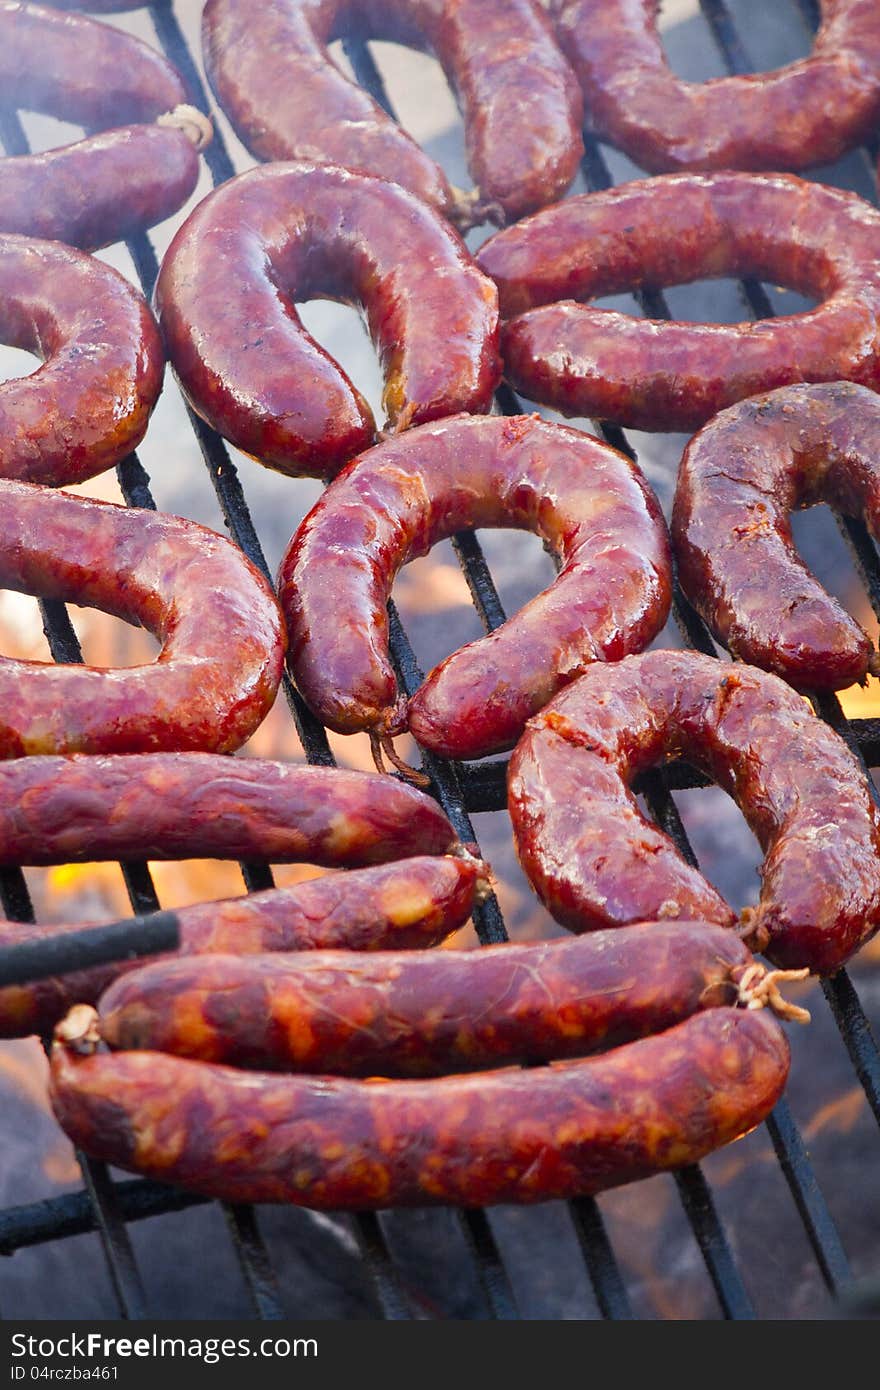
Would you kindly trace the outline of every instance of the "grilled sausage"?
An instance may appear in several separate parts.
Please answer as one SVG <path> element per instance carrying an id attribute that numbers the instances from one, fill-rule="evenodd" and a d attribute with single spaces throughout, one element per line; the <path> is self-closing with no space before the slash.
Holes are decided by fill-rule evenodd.
<path id="1" fill-rule="evenodd" d="M 162 221 L 180 207 L 195 189 L 199 171 L 197 149 L 210 138 L 210 124 L 201 113 L 193 113 L 195 124 L 166 119 L 176 109 L 192 113 L 181 77 L 161 55 L 129 34 L 95 20 L 60 13 L 54 8 L 2 0 L 0 13 L 0 103 L 5 110 L 27 108 L 80 124 L 90 132 L 89 138 L 48 153 L 0 160 L 0 230 L 64 241 L 91 250 Z"/>
<path id="2" fill-rule="evenodd" d="M 787 1037 L 769 1012 L 717 1008 L 698 1014 L 660 1034 L 633 1042 L 596 1058 L 466 1076 L 381 1082 L 254 1073 L 145 1051 L 82 1056 L 60 1039 L 52 1048 L 50 1095 L 56 1117 L 73 1142 L 98 1159 L 230 1201 L 288 1202 L 320 1209 L 364 1209 L 445 1203 L 473 1206 L 508 1202 L 527 1203 L 594 1193 L 690 1163 L 745 1133 L 765 1118 L 784 1090 L 790 1059 Z"/>
<path id="3" fill-rule="evenodd" d="M 839 968 L 880 926 L 880 819 L 862 769 L 838 735 L 815 717 L 807 703 L 776 676 L 694 653 L 663 650 L 629 657 L 614 665 L 595 665 L 531 720 L 512 757 L 509 772 L 509 802 L 519 858 L 538 895 L 555 918 L 577 932 L 655 918 L 700 918 L 733 926 L 735 914 L 697 870 L 686 863 L 666 835 L 643 817 L 628 786 L 639 771 L 678 754 L 711 775 L 737 802 L 765 853 L 759 906 L 743 915 L 749 944 L 781 966 L 828 974 Z"/>
<path id="4" fill-rule="evenodd" d="M 206 198 L 178 232 L 163 262 L 155 296 L 170 358 L 186 394 L 195 410 L 236 446 L 282 472 L 328 476 L 374 441 L 374 424 L 369 407 L 339 367 L 302 328 L 292 301 L 317 295 L 358 301 L 363 305 L 386 372 L 384 402 L 390 429 L 399 430 L 462 410 L 486 412 L 501 373 L 497 353 L 497 300 L 493 284 L 476 269 L 463 242 L 433 211 L 397 185 L 330 166 L 307 164 L 277 164 L 243 173 Z"/>
<path id="5" fill-rule="evenodd" d="M 420 856 L 385 865 L 324 876 L 288 887 L 272 889 L 225 901 L 195 904 L 177 910 L 181 954 L 286 952 L 346 948 L 350 950 L 412 949 L 432 946 L 463 925 L 486 886 L 487 869 L 477 859 L 465 855 L 437 857 Z M 75 1003 L 94 1003 L 113 980 L 142 962 L 135 959 L 0 989 L 0 1037 L 21 1037 L 34 1033 L 47 1034 Z M 0 921 L 0 948 L 82 930 L 84 923 L 33 925 Z"/>
<path id="6" fill-rule="evenodd" d="M 257 7 L 244 0 L 208 0 L 203 13 L 203 46 L 208 74 L 216 96 L 243 142 L 255 157 L 267 160 L 307 159 L 354 168 L 397 182 L 464 226 L 487 216 L 486 204 L 498 204 L 498 214 L 514 218 L 560 198 L 576 173 L 582 152 L 582 100 L 576 79 L 560 53 L 540 5 L 533 0 L 371 0 L 353 7 L 347 0 L 265 0 Z M 463 108 L 469 167 L 478 186 L 474 198 L 451 189 L 441 171 L 374 101 L 341 73 L 328 54 L 328 44 L 348 31 L 435 52 Z"/>
<path id="7" fill-rule="evenodd" d="M 227 753 L 241 746 L 262 721 L 274 701 L 283 668 L 285 642 L 282 618 L 269 584 L 230 540 L 183 518 L 86 499 L 28 484 L 0 480 L 0 586 L 45 598 L 70 600 L 106 611 L 151 631 L 163 645 L 156 662 L 116 669 L 0 658 L 0 758 L 45 753 L 122 753 L 193 749 Z"/>
<path id="8" fill-rule="evenodd" d="M 196 752 L 101 756 L 33 757 L 0 763 L 0 863 L 27 865 L 115 860 L 208 858 L 263 859 L 278 863 L 304 861 L 331 867 L 359 867 L 422 854 L 441 855 L 459 848 L 456 834 L 436 801 L 411 786 L 377 774 Z"/>
<path id="9" fill-rule="evenodd" d="M 845 514 L 863 516 L 875 538 L 880 539 L 880 398 L 867 388 L 847 383 L 783 388 L 743 402 L 719 414 L 688 444 L 678 477 L 673 517 L 674 542 L 683 589 L 718 638 L 738 658 L 776 672 L 802 691 L 843 688 L 878 670 L 878 658 L 866 633 L 809 573 L 795 550 L 789 520 L 790 511 L 825 501 Z"/>
<path id="10" fill-rule="evenodd" d="M 880 300 L 880 213 L 854 194 L 787 176 L 729 173 L 668 175 L 570 199 L 494 236 L 479 251 L 478 262 L 498 283 L 504 324 L 502 344 L 506 376 L 519 391 L 568 415 L 594 416 L 644 430 L 694 430 L 735 401 L 788 383 L 848 379 L 875 388 L 879 385 L 878 328 Z M 750 276 L 793 289 L 823 301 L 809 312 L 752 323 L 726 325 L 647 321 L 577 302 L 637 288 L 665 286 L 724 275 Z"/>
<path id="11" fill-rule="evenodd" d="M 652 923 L 573 940 L 492 946 L 470 951 L 382 952 L 365 957 L 350 951 L 317 952 L 301 957 L 215 955 L 197 960 L 170 960 L 144 965 L 112 986 L 99 1004 L 101 1037 L 113 1048 L 135 1048 L 254 1068 L 361 1076 L 415 1076 L 575 1057 L 661 1031 L 705 1007 L 733 1004 L 752 957 L 734 932 L 702 923 Z"/>
<path id="12" fill-rule="evenodd" d="M 143 297 L 115 270 L 84 253 L 53 243 L 0 234 L 0 340 L 43 357 L 45 362 L 33 375 L 0 383 L 0 476 L 51 485 L 79 482 L 116 465 L 141 441 L 162 386 L 164 355 L 156 324 Z"/>
<path id="13" fill-rule="evenodd" d="M 665 525 L 657 502 L 634 463 L 587 435 L 530 417 L 484 419 L 462 416 L 416 429 L 359 457 L 335 480 L 298 529 L 279 571 L 279 591 L 289 630 L 291 673 L 304 697 L 323 722 L 341 733 L 369 729 L 385 736 L 407 726 L 422 745 L 449 757 L 476 757 L 513 746 L 528 717 L 593 660 L 614 660 L 647 644 L 664 625 L 670 604 L 671 566 Z M 495 525 L 533 529 L 564 563 L 557 581 L 493 634 L 467 646 L 436 667 L 408 705 L 399 699 L 389 658 L 386 602 L 399 566 L 459 529 Z"/>
<path id="14" fill-rule="evenodd" d="M 637 164 L 654 173 L 688 169 L 794 170 L 832 162 L 873 133 L 880 118 L 880 13 L 874 0 L 820 0 L 822 21 L 810 56 L 768 73 L 730 76 L 699 83 L 685 81 L 672 73 L 658 32 L 658 0 L 551 0 L 559 39 L 581 82 L 592 127 L 600 137 L 627 153 Z"/>

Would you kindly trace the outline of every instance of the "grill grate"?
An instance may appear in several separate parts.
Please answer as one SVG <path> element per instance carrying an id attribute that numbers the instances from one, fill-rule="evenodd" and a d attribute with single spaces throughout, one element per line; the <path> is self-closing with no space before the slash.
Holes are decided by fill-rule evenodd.
<path id="1" fill-rule="evenodd" d="M 0 1252 L 4 1254 L 97 1229 L 121 1316 L 143 1317 L 149 1310 L 127 1224 L 206 1203 L 202 1198 L 141 1179 L 112 1180 L 104 1166 L 79 1155 L 84 1185 L 81 1191 L 0 1211 Z M 851 1277 L 843 1245 L 787 1102 L 780 1103 L 767 1123 L 768 1133 L 824 1283 L 832 1294 L 846 1290 Z M 756 1313 L 710 1186 L 700 1168 L 688 1168 L 676 1175 L 675 1187 L 724 1317 L 750 1320 Z M 435 792 L 462 840 L 476 840 L 472 815 L 505 809 L 505 761 L 463 767 L 425 754 L 424 763 Z M 607 1233 L 599 1202 L 586 1198 L 568 1204 L 567 1211 L 601 1317 L 632 1318 L 630 1294 Z M 192 427 L 226 524 L 235 541 L 265 574 L 270 574 L 237 470 L 222 440 L 191 412 Z M 873 1113 L 880 1123 L 880 1055 L 852 980 L 843 972 L 823 985 L 824 996 Z M 351 1218 L 351 1227 L 379 1316 L 395 1321 L 415 1315 L 389 1243 L 386 1216 L 369 1214 Z M 280 1318 L 283 1306 L 271 1260 L 252 1207 L 224 1207 L 224 1215 L 256 1317 Z M 502 1320 L 519 1316 L 509 1271 L 486 1213 L 471 1210 L 456 1214 L 466 1249 L 475 1265 L 487 1315 Z M 708 784 L 705 778 L 680 764 L 644 777 L 641 788 L 652 814 L 692 862 L 696 860 L 671 793 Z M 454 547 L 479 617 L 488 632 L 504 621 L 504 610 L 478 539 L 469 532 L 455 538 Z M 160 44 L 206 110 L 210 108 L 201 78 L 170 0 L 156 0 L 148 8 Z M 842 734 L 868 766 L 880 766 L 880 719 L 846 720 L 836 696 L 815 701 L 817 712 Z M 721 0 L 701 0 L 700 8 L 729 72 L 753 71 L 729 6 Z M 874 611 L 880 618 L 880 563 L 873 543 L 862 525 L 841 519 L 839 523 Z M 283 691 L 308 760 L 323 764 L 334 762 L 326 734 L 286 678 Z M 43 622 L 53 659 L 67 663 L 83 659 L 66 608 L 54 602 L 41 605 Z M 345 40 L 343 47 L 358 79 L 391 115 L 395 114 L 374 59 L 365 42 Z M 391 648 L 403 689 L 411 694 L 423 677 L 394 604 L 390 605 Z M 8 916 L 23 921 L 34 920 L 28 887 L 19 869 L 0 871 L 0 898 Z M 135 454 L 117 469 L 121 490 L 129 506 L 154 507 L 149 477 Z M 133 911 L 140 915 L 160 908 L 155 888 L 146 864 L 122 865 Z M 685 644 L 714 656 L 716 647 L 701 620 L 676 590 L 673 612 Z M 127 245 L 147 296 L 151 294 L 158 269 L 156 253 L 148 236 L 138 236 Z M 476 930 L 483 944 L 507 939 L 498 902 L 492 897 L 475 915 Z M 588 189 L 602 189 L 614 183 L 601 148 L 589 140 L 582 170 Z M 235 174 L 233 163 L 219 128 L 205 156 L 215 185 Z M 1 116 L 0 139 L 8 154 L 25 153 L 29 144 L 16 116 Z M 774 313 L 763 287 L 745 281 L 741 288 L 747 311 L 756 318 Z M 271 869 L 264 864 L 241 864 L 244 883 L 250 892 L 273 884 Z M 637 297 L 641 310 L 652 317 L 671 317 L 664 295 L 646 292 Z M 510 415 L 526 409 L 511 390 L 501 388 L 497 407 Z M 814 28 L 819 19 L 813 0 L 795 0 L 801 17 Z M 602 430 L 609 443 L 636 457 L 620 429 Z"/>

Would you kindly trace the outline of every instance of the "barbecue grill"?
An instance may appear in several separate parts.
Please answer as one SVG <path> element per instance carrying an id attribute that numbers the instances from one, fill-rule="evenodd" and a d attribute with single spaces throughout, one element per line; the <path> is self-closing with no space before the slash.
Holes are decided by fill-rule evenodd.
<path id="1" fill-rule="evenodd" d="M 766 1188 L 763 1230 L 744 1229 L 723 1186 L 730 1149 L 703 1165 L 626 1189 L 620 1194 L 515 1212 L 398 1213 L 317 1219 L 299 1210 L 228 1207 L 209 1227 L 213 1247 L 189 1249 L 194 1297 L 178 1315 L 199 1316 L 198 1286 L 211 1280 L 215 1263 L 235 1254 L 248 1295 L 238 1315 L 272 1320 L 292 1312 L 274 1247 L 313 1239 L 315 1264 L 331 1279 L 333 1254 L 364 1283 L 351 1315 L 395 1319 L 430 1316 L 630 1318 L 646 1312 L 631 1251 L 616 1248 L 621 1200 L 638 1224 L 647 1189 L 669 1184 L 688 1257 L 705 1287 L 700 1316 L 748 1319 L 759 1315 L 800 1316 L 799 1308 L 783 1301 L 759 1307 L 757 1263 L 768 1257 L 776 1218 L 784 1232 L 797 1224 L 795 1257 L 811 1289 L 811 1310 L 846 1294 L 880 1266 L 880 1235 L 876 1182 L 866 1170 L 863 1193 L 842 1178 L 847 1132 L 836 1141 L 841 1163 L 816 1172 L 790 1091 L 758 1134 L 739 1144 L 753 1186 Z M 0 1211 L 0 1252 L 6 1255 L 97 1231 L 110 1281 L 105 1316 L 146 1317 L 153 1312 L 136 1252 L 142 1229 L 160 1217 L 207 1205 L 203 1198 L 149 1181 L 112 1176 L 103 1165 L 80 1155 L 81 1189 Z M 845 970 L 813 991 L 814 1029 L 838 1030 L 852 1069 L 845 1092 L 880 1122 L 880 1058 L 858 990 Z M 424 765 L 440 801 L 463 841 L 477 840 L 475 825 L 505 825 L 505 763 L 501 759 L 465 767 L 425 755 Z M 221 439 L 192 413 L 191 424 L 228 530 L 254 563 L 269 573 L 239 471 Z M 673 793 L 705 787 L 704 778 L 676 763 L 644 778 L 639 788 L 652 815 L 696 863 Z M 488 631 L 505 620 L 502 604 L 478 538 L 464 533 L 452 542 L 481 622 Z M 171 0 L 156 0 L 147 7 L 159 43 L 205 109 L 213 109 Z M 727 72 L 754 71 L 737 25 L 748 7 L 718 0 L 700 0 L 702 19 Z M 847 720 L 837 696 L 815 698 L 816 712 L 838 731 L 869 768 L 880 766 L 880 718 Z M 872 609 L 880 618 L 880 561 L 862 524 L 838 520 Z M 307 759 L 324 765 L 334 762 L 327 736 L 287 681 L 283 694 Z M 45 632 L 55 661 L 78 662 L 82 651 L 64 605 L 41 604 Z M 359 82 L 394 115 L 369 43 L 353 38 L 342 45 Z M 589 141 L 582 174 L 589 189 L 601 189 L 630 174 L 623 160 Z M 422 677 L 409 636 L 392 604 L 391 646 L 403 688 L 412 694 Z M 34 920 L 29 888 L 20 869 L 0 869 L 0 901 L 11 919 Z M 149 476 L 134 454 L 117 468 L 120 487 L 128 506 L 155 507 Z M 161 906 L 146 864 L 121 866 L 134 914 L 154 913 Z M 711 655 L 719 654 L 705 627 L 678 591 L 673 612 L 684 644 Z M 785 8 L 801 51 L 806 52 L 819 15 L 813 0 L 791 0 Z M 127 244 L 146 293 L 151 294 L 159 265 L 154 244 L 145 234 Z M 236 172 L 221 121 L 205 157 L 215 185 Z M 507 939 L 497 900 L 490 897 L 473 918 L 482 944 Z M 822 176 L 855 179 L 874 191 L 872 148 Z M 580 1259 L 573 1291 L 554 1300 L 551 1286 L 538 1313 L 528 1286 L 549 1287 L 557 1264 L 568 1278 Z M 28 152 L 24 126 L 9 114 L 0 116 L 0 140 L 9 155 Z M 768 290 L 745 281 L 739 288 L 748 312 L 758 319 L 776 312 Z M 444 1270 L 455 1270 L 460 1301 L 438 1289 L 431 1273 L 437 1239 L 444 1243 Z M 267 888 L 274 882 L 268 865 L 249 863 L 240 865 L 247 892 Z M 837 1208 L 850 1217 L 853 1202 L 862 1243 L 855 1268 Z M 653 319 L 671 316 L 665 295 L 647 291 L 637 296 L 641 310 Z M 116 932 L 117 941 L 150 949 L 145 935 L 157 926 L 136 922 Z M 72 1290 L 56 1284 L 45 1315 L 64 1318 Z M 510 415 L 532 408 L 502 387 L 497 406 Z M 616 428 L 601 429 L 608 442 L 635 457 L 631 442 Z M 26 969 L 39 970 L 53 943 L 33 948 Z M 667 1316 L 689 1316 L 671 1291 L 662 1311 Z M 805 1090 L 797 1069 L 801 1035 L 793 1034 L 795 1092 Z M 784 1260 L 776 1253 L 773 1278 L 786 1280 Z M 0 952 L 0 973 L 22 966 Z M 876 1175 L 878 1134 L 869 1127 Z"/>

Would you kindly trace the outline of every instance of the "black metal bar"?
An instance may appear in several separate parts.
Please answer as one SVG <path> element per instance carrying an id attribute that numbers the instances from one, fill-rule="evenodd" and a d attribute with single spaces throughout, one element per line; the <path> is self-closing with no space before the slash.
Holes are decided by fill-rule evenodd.
<path id="1" fill-rule="evenodd" d="M 94 1231 L 97 1227 L 96 1210 L 88 1193 L 81 1189 L 54 1198 L 0 1210 L 0 1256 L 10 1256 L 17 1250 Z M 131 1179 L 118 1182 L 113 1187 L 119 1213 L 125 1222 L 137 1221 L 207 1203 L 212 1199 L 145 1179 Z"/>
<path id="2" fill-rule="evenodd" d="M 725 1318 L 739 1320 L 755 1319 L 755 1310 L 742 1282 L 716 1210 L 711 1192 L 701 1171 L 695 1167 L 686 1167 L 675 1174 L 675 1179 L 683 1205 L 696 1237 Z"/>
<path id="3" fill-rule="evenodd" d="M 408 1301 L 403 1291 L 398 1272 L 391 1259 L 384 1233 L 377 1215 L 370 1211 L 358 1215 L 353 1222 L 355 1236 L 370 1279 L 372 1288 L 383 1318 L 387 1320 L 411 1320 L 413 1315 Z"/>
<path id="4" fill-rule="evenodd" d="M 240 1254 L 242 1270 L 254 1306 L 259 1317 L 264 1320 L 281 1320 L 285 1316 L 275 1276 L 268 1253 L 257 1225 L 256 1215 L 253 1207 L 239 1204 L 223 1204 L 223 1211 L 237 1250 Z"/>
<path id="5" fill-rule="evenodd" d="M 179 920 L 173 912 L 160 912 L 150 917 L 138 917 L 6 947 L 0 951 L 0 987 L 46 978 L 117 961 L 176 949 L 179 944 Z"/>
<path id="6" fill-rule="evenodd" d="M 851 1280 L 850 1268 L 837 1231 L 817 1183 L 802 1139 L 794 1123 L 787 1102 L 782 1099 L 766 1122 L 771 1139 L 827 1286 L 835 1295 L 843 1291 Z"/>
<path id="7" fill-rule="evenodd" d="M 614 1320 L 629 1320 L 634 1317 L 623 1279 L 609 1240 L 600 1210 L 593 1198 L 582 1198 L 571 1202 L 569 1207 L 595 1296 L 603 1318 Z"/>
<path id="8" fill-rule="evenodd" d="M 469 1209 L 463 1213 L 463 1228 L 476 1261 L 480 1282 L 485 1293 L 493 1318 L 499 1320 L 516 1320 L 520 1317 L 515 1297 L 488 1219 L 484 1211 L 476 1209 Z"/>
<path id="9" fill-rule="evenodd" d="M 856 992 L 846 971 L 841 969 L 835 976 L 822 981 L 822 988 L 875 1117 L 880 1124 L 880 1056 L 877 1043 Z"/>

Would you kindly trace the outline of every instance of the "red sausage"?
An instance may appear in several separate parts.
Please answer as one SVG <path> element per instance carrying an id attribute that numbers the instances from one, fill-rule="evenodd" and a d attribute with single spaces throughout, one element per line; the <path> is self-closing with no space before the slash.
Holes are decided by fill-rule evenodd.
<path id="1" fill-rule="evenodd" d="M 879 659 L 866 633 L 809 573 L 794 548 L 788 513 L 824 501 L 845 514 L 863 516 L 875 538 L 880 540 L 880 397 L 866 388 L 845 382 L 784 388 L 743 402 L 719 414 L 688 444 L 678 477 L 673 518 L 673 535 L 682 587 L 719 640 L 741 659 L 777 673 L 801 690 L 841 689 L 877 671 Z"/>
<path id="2" fill-rule="evenodd" d="M 0 863 L 27 865 L 114 860 L 210 858 L 265 859 L 275 863 L 303 861 L 330 867 L 360 867 L 421 854 L 441 855 L 459 849 L 458 837 L 435 800 L 388 776 L 201 752 L 95 756 L 31 757 L 0 764 Z"/>
<path id="3" fill-rule="evenodd" d="M 344 948 L 361 951 L 431 947 L 465 924 L 478 897 L 485 892 L 487 870 L 478 859 L 463 856 L 421 857 L 325 876 L 286 888 L 272 889 L 230 900 L 197 904 L 178 909 L 181 954 L 287 952 Z M 47 1034 L 75 1003 L 95 1003 L 112 981 L 141 962 L 134 959 L 0 989 L 0 1037 L 21 1037 L 34 1033 Z M 0 948 L 83 930 L 83 922 L 34 926 L 0 921 Z"/>
<path id="4" fill-rule="evenodd" d="M 493 946 L 468 951 L 380 952 L 367 957 L 351 951 L 318 952 L 298 957 L 213 955 L 195 960 L 170 959 L 143 966 L 116 982 L 99 1004 L 101 1038 L 113 1048 L 135 1048 L 254 1068 L 363 1076 L 415 1076 L 575 1057 L 662 1031 L 701 1009 L 737 1003 L 740 980 L 754 962 L 735 932 L 701 923 L 652 923 L 572 940 Z"/>
<path id="5" fill-rule="evenodd" d="M 615 450 L 582 433 L 530 417 L 460 417 L 416 429 L 361 456 L 334 481 L 300 527 L 280 567 L 279 591 L 289 630 L 291 673 L 305 699 L 325 725 L 344 733 L 368 729 L 384 736 L 407 726 L 423 746 L 451 757 L 476 757 L 513 746 L 528 717 L 592 661 L 614 660 L 647 644 L 664 625 L 670 604 L 671 566 L 666 529 L 658 504 L 635 465 Z M 389 656 L 386 603 L 397 569 L 444 537 L 465 528 L 501 525 L 534 530 L 563 563 L 555 583 L 494 633 L 460 650 L 433 670 L 408 705 L 399 699 Z"/>
<path id="6" fill-rule="evenodd" d="M 30 376 L 0 383 L 0 476 L 55 486 L 82 481 L 103 472 L 123 459 L 141 441 L 162 386 L 164 355 L 156 324 L 143 297 L 116 271 L 95 258 L 56 243 L 0 234 L 0 341 L 42 356 L 44 364 Z"/>
<path id="7" fill-rule="evenodd" d="M 241 0 L 208 0 L 203 13 L 203 45 L 207 70 L 216 96 L 243 142 L 255 157 L 268 160 L 304 159 L 344 166 L 393 180 L 464 225 L 481 220 L 490 204 L 498 204 L 498 214 L 514 218 L 560 198 L 575 176 L 582 153 L 582 100 L 576 79 L 558 49 L 545 14 L 537 0 L 363 0 L 355 7 L 346 0 L 262 0 L 258 7 Z M 463 110 L 469 167 L 478 186 L 475 197 L 450 188 L 442 171 L 379 106 L 336 68 L 327 45 L 347 33 L 401 43 L 437 54 Z"/>
<path id="8" fill-rule="evenodd" d="M 114 669 L 0 658 L 0 758 L 45 753 L 136 753 L 159 749 L 228 752 L 240 747 L 261 723 L 275 699 L 283 668 L 285 642 L 282 618 L 270 586 L 240 550 L 227 538 L 183 518 L 91 500 L 23 483 L 0 481 L 0 586 L 46 598 L 70 600 L 114 614 L 155 634 L 162 646 L 155 663 Z"/>
<path id="9" fill-rule="evenodd" d="M 327 477 L 374 441 L 375 427 L 369 407 L 335 362 L 305 332 L 292 304 L 317 295 L 361 302 L 385 369 L 384 403 L 391 429 L 397 430 L 462 411 L 487 412 L 501 372 L 497 352 L 497 299 L 493 284 L 477 270 L 460 238 L 437 214 L 399 186 L 337 168 L 303 163 L 271 165 L 237 176 L 205 199 L 178 232 L 163 262 L 156 293 L 160 321 L 174 368 L 193 407 L 233 444 L 283 472 Z"/>
<path id="10" fill-rule="evenodd" d="M 57 9 L 7 0 L 0 3 L 0 98 L 5 109 L 28 108 L 83 125 L 90 137 L 49 153 L 0 160 L 0 231 L 22 233 L 93 249 L 160 222 L 182 206 L 195 187 L 199 171 L 198 151 L 210 138 L 210 121 L 187 105 L 187 92 L 179 75 L 161 55 L 128 33 L 93 20 L 59 13 Z M 175 109 L 192 114 L 192 121 L 165 123 Z"/>
<path id="11" fill-rule="evenodd" d="M 670 757 L 682 756 L 714 778 L 738 803 L 765 853 L 759 907 L 744 914 L 748 943 L 781 966 L 828 974 L 839 968 L 880 926 L 880 818 L 861 767 L 837 734 L 814 715 L 809 705 L 779 678 L 740 664 L 729 664 L 695 653 L 663 650 L 626 658 L 615 665 L 595 665 L 532 720 L 509 762 L 509 803 L 519 858 L 538 895 L 555 918 L 577 932 L 655 918 L 701 918 L 733 926 L 735 914 L 698 871 L 684 861 L 668 837 L 643 816 L 629 787 L 637 773 Z"/>
<path id="12" fill-rule="evenodd" d="M 880 312 L 880 212 L 854 194 L 787 176 L 731 173 L 669 175 L 571 199 L 494 236 L 479 251 L 478 262 L 498 283 L 505 324 L 502 343 L 506 375 L 517 390 L 566 414 L 592 416 L 647 430 L 696 430 L 720 410 L 749 395 L 795 382 L 846 379 L 879 388 L 878 319 Z M 642 287 L 660 287 L 723 275 L 748 276 L 793 289 L 822 301 L 811 312 L 734 325 L 648 321 L 578 302 Z"/>
<path id="13" fill-rule="evenodd" d="M 766 1117 L 783 1091 L 790 1063 L 789 1044 L 777 1021 L 767 1012 L 718 1008 L 699 1013 L 661 1034 L 635 1041 L 596 1058 L 464 1076 L 382 1082 L 260 1074 L 146 1051 L 78 1056 L 74 1045 L 54 1043 L 49 1093 L 56 1117 L 76 1146 L 109 1163 L 229 1201 L 288 1202 L 320 1209 L 369 1209 L 442 1203 L 479 1207 L 502 1202 L 528 1203 L 589 1194 L 692 1163 L 752 1129 Z"/>
<path id="14" fill-rule="evenodd" d="M 629 155 L 637 164 L 654 173 L 688 169 L 794 170 L 831 162 L 872 135 L 880 119 L 880 12 L 875 0 L 819 0 L 823 19 L 809 56 L 770 72 L 722 77 L 701 83 L 684 81 L 671 71 L 658 29 L 658 0 L 551 0 L 558 36 L 582 84 L 591 123 L 597 134 Z"/>

